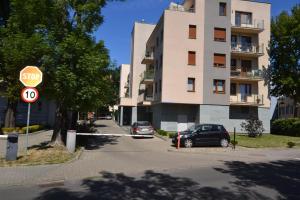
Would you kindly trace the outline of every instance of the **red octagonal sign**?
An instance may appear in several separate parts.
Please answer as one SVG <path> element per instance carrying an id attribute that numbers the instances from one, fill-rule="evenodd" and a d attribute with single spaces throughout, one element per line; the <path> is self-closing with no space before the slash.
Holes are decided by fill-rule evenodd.
<path id="1" fill-rule="evenodd" d="M 24 88 L 21 92 L 21 98 L 24 102 L 29 103 L 33 103 L 38 100 L 39 96 L 39 93 L 37 89 L 36 88 L 32 88 L 26 87 L 28 88 Z"/>

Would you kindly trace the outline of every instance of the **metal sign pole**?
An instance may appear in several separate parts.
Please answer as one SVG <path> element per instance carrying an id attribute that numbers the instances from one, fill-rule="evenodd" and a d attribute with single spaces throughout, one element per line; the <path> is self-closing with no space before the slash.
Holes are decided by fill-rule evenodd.
<path id="1" fill-rule="evenodd" d="M 28 107 L 27 120 L 26 135 L 26 155 L 28 155 L 28 139 L 29 127 L 30 117 L 31 103 L 28 103 Z"/>

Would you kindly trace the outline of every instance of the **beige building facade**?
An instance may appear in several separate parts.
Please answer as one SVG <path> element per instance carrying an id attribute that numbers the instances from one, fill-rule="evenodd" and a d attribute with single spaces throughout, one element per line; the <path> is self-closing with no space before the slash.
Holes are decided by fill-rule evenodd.
<path id="1" fill-rule="evenodd" d="M 269 63 L 267 48 L 270 37 L 270 31 L 271 5 L 267 3 L 261 3 L 253 1 L 239 0 L 185 0 L 182 5 L 172 3 L 164 12 L 156 26 L 143 23 L 135 23 L 132 38 L 132 56 L 128 80 L 130 93 L 128 98 L 131 103 L 128 116 L 131 116 L 131 122 L 143 120 L 150 120 L 155 128 L 170 131 L 183 130 L 194 124 L 205 123 L 214 123 L 223 124 L 229 131 L 233 131 L 234 127 L 241 131 L 240 124 L 249 117 L 257 118 L 263 121 L 267 133 L 270 129 L 270 101 L 268 97 L 268 89 L 265 85 L 263 74 Z M 122 102 L 121 95 L 120 107 L 129 107 Z"/>

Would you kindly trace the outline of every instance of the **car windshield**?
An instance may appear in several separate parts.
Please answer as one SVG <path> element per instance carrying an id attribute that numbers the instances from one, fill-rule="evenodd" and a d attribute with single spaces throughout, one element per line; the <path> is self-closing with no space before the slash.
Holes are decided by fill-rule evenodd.
<path id="1" fill-rule="evenodd" d="M 150 126 L 150 123 L 148 122 L 137 122 L 137 126 Z"/>

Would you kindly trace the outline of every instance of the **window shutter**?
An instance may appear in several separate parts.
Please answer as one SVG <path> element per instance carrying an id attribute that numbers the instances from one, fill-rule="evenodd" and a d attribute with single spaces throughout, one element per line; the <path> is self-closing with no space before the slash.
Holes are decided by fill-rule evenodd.
<path id="1" fill-rule="evenodd" d="M 196 25 L 189 25 L 189 39 L 196 39 Z"/>
<path id="2" fill-rule="evenodd" d="M 226 29 L 220 28 L 215 28 L 214 31 L 214 40 L 217 41 L 226 41 Z"/>
<path id="3" fill-rule="evenodd" d="M 190 51 L 188 53 L 188 65 L 196 65 L 196 52 Z"/>
<path id="4" fill-rule="evenodd" d="M 226 55 L 224 54 L 214 54 L 214 66 L 217 67 L 226 67 Z"/>

